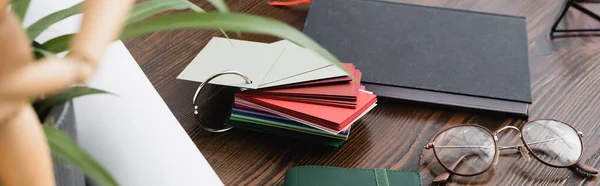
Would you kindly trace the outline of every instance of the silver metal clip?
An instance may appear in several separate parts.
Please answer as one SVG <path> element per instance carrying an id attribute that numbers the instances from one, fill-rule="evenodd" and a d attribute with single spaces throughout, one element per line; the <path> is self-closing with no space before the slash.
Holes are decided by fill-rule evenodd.
<path id="1" fill-rule="evenodd" d="M 248 77 L 241 73 L 237 71 L 224 71 L 219 73 L 218 73 L 211 76 L 206 80 L 200 84 L 195 93 L 192 101 L 194 111 L 193 112 L 200 126 L 205 130 L 209 132 L 218 133 L 224 132 L 229 130 L 233 128 L 234 127 L 225 124 L 224 122 L 223 127 L 224 128 L 219 129 L 215 129 L 207 127 L 202 124 L 198 118 L 198 107 L 196 104 L 197 98 L 201 89 L 212 80 L 217 77 L 224 75 L 232 74 L 233 75 L 237 75 L 244 79 L 247 84 L 251 84 L 252 82 Z"/>

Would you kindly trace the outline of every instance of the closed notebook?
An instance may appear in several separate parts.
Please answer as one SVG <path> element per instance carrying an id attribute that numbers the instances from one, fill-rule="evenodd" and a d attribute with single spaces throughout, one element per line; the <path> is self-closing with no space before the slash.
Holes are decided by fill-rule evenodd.
<path id="1" fill-rule="evenodd" d="M 350 61 L 363 73 L 362 82 L 369 90 L 382 97 L 450 106 L 523 115 L 528 115 L 528 106 L 532 103 L 528 57 L 528 43 L 525 18 L 521 17 L 415 5 L 373 0 L 313 0 L 306 21 L 303 32 L 317 42 L 342 61 Z"/>
<path id="2" fill-rule="evenodd" d="M 336 167 L 318 166 L 296 166 L 287 170 L 285 177 L 285 186 L 421 186 L 421 180 L 419 172 L 415 171 L 404 171 L 380 169 L 361 169 Z"/>

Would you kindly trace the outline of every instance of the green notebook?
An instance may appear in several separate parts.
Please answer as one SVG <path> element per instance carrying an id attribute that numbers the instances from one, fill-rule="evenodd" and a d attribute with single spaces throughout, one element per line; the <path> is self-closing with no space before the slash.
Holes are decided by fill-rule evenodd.
<path id="1" fill-rule="evenodd" d="M 285 186 L 421 186 L 421 180 L 419 172 L 415 171 L 403 171 L 380 169 L 359 169 L 335 167 L 317 166 L 298 166 L 290 168 L 286 173 L 285 178 Z"/>

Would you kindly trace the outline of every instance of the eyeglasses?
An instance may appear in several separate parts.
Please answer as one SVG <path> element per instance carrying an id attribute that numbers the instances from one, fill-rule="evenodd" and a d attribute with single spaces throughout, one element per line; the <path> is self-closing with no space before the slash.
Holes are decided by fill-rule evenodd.
<path id="1" fill-rule="evenodd" d="M 489 130 L 479 125 L 462 125 L 449 128 L 441 131 L 435 134 L 424 148 L 427 149 L 433 149 L 435 157 L 446 171 L 438 175 L 432 182 L 437 183 L 446 182 L 451 175 L 472 176 L 482 174 L 498 163 L 499 150 L 512 149 L 516 149 L 526 160 L 530 160 L 530 153 L 536 159 L 549 166 L 560 168 L 574 167 L 589 174 L 597 174 L 598 170 L 592 167 L 579 162 L 583 151 L 582 138 L 583 134 L 564 122 L 544 119 L 532 121 L 525 124 L 520 129 L 513 126 L 507 126 L 500 129 L 493 133 Z M 513 129 L 519 132 L 523 145 L 505 146 L 497 146 L 498 139 L 497 134 L 508 129 Z"/>

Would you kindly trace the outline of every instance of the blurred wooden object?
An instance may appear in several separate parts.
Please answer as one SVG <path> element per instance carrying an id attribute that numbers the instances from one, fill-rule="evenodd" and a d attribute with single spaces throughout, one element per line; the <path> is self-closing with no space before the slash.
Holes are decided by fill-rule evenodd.
<path id="1" fill-rule="evenodd" d="M 11 1 L 5 0 L 0 0 L 0 9 L 5 11 L 0 14 L 0 45 L 0 98 L 0 153 L 0 181 L 5 186 L 20 185 L 36 186 L 41 185 L 54 185 L 54 179 L 50 151 L 37 116 L 29 101 L 44 95 L 56 93 L 76 83 L 84 83 L 92 74 L 97 67 L 107 45 L 114 41 L 118 37 L 134 0 L 89 0 L 84 3 L 83 10 L 84 15 L 81 29 L 72 42 L 70 55 L 63 59 L 48 57 L 38 62 L 34 62 L 30 41 L 18 20 L 12 12 L 6 12 Z"/>

